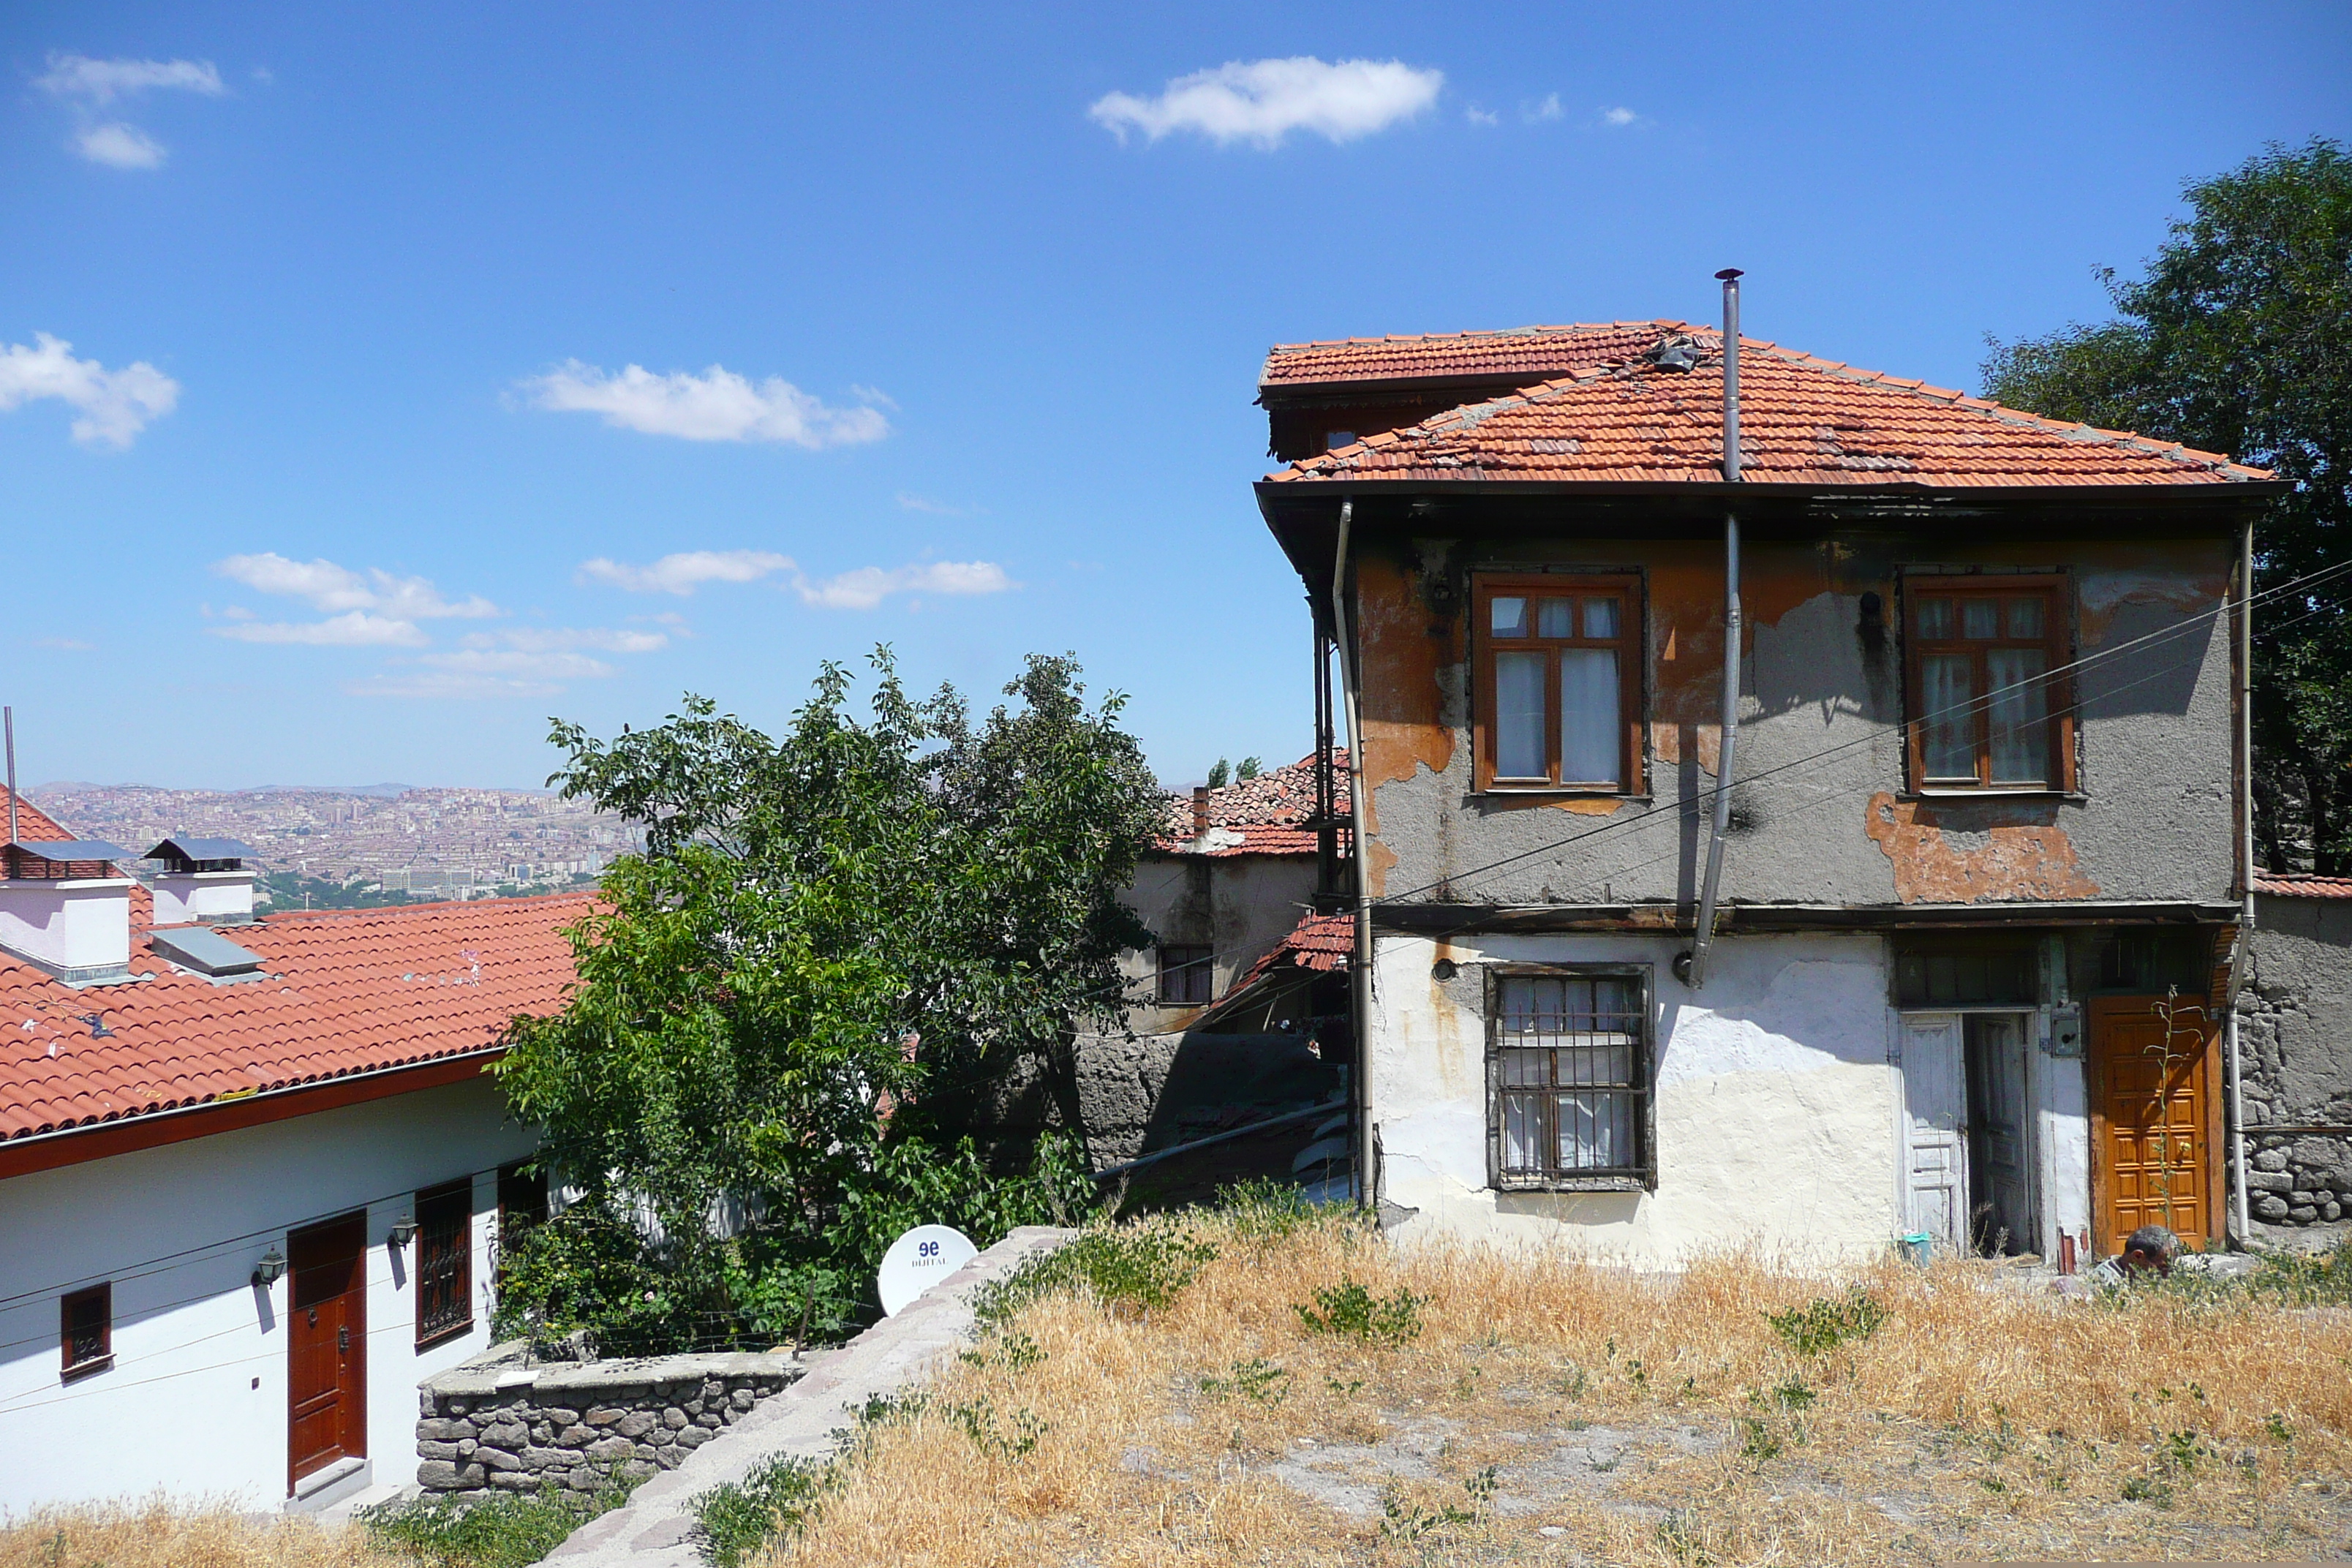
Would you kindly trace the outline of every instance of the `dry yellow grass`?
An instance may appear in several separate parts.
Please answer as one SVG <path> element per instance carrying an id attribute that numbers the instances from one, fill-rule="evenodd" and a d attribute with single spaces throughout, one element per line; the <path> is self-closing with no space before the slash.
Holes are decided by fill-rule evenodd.
<path id="1" fill-rule="evenodd" d="M 0 1568 L 407 1568 L 407 1561 L 373 1551 L 362 1531 L 324 1529 L 305 1519 L 258 1519 L 225 1508 L 186 1504 L 161 1497 L 142 1501 L 41 1510 L 0 1521 Z"/>
<path id="2" fill-rule="evenodd" d="M 1202 1219 L 1220 1256 L 1164 1310 L 1115 1312 L 1066 1294 L 1038 1300 L 934 1383 L 920 1415 L 878 1425 L 806 1534 L 771 1552 L 773 1564 L 913 1565 L 1422 1563 L 1833 1563 L 2000 1558 L 2324 1557 L 2352 1547 L 2352 1313 L 2146 1293 L 2116 1307 L 2060 1300 L 2000 1285 L 1973 1265 L 1884 1266 L 1831 1279 L 1738 1258 L 1702 1261 L 1676 1279 L 1650 1280 L 1554 1257 L 1465 1247 L 1396 1248 L 1350 1225 L 1319 1225 L 1259 1242 Z M 1344 1279 L 1423 1297 L 1420 1334 L 1396 1349 L 1307 1330 L 1294 1306 Z M 1887 1314 L 1868 1337 L 1810 1356 L 1790 1348 L 1765 1314 L 1864 1289 Z"/>

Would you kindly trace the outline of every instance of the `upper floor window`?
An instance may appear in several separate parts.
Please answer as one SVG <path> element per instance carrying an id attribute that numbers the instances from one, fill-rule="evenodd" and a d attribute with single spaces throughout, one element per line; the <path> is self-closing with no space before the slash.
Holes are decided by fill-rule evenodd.
<path id="1" fill-rule="evenodd" d="M 1213 999 L 1213 949 L 1207 945 L 1162 943 L 1159 948 L 1159 1001 L 1165 1005 L 1204 1005 Z"/>
<path id="2" fill-rule="evenodd" d="M 1909 703 L 1909 762 L 1914 785 L 1938 788 L 2069 788 L 2072 784 L 2072 729 L 2065 714 L 2066 616 L 2062 579 L 1926 575 L 1907 580 L 1906 671 Z"/>
<path id="3" fill-rule="evenodd" d="M 1478 788 L 1549 788 L 1637 794 L 1641 764 L 1640 663 L 1641 611 L 1637 579 L 1632 576 L 1528 575 L 1481 577 L 1475 593 Z"/>

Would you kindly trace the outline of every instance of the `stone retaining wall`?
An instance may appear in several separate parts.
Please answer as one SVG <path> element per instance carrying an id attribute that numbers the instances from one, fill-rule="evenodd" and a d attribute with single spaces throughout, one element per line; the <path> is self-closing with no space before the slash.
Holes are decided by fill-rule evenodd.
<path id="1" fill-rule="evenodd" d="M 425 1381 L 421 1387 L 421 1418 L 417 1424 L 418 1486 L 434 1495 L 535 1490 L 545 1481 L 577 1491 L 593 1491 L 614 1474 L 635 1481 L 676 1467 L 699 1446 L 799 1379 L 803 1369 L 796 1358 L 776 1354 L 688 1355 L 525 1366 L 520 1345 L 509 1343 Z"/>
<path id="2" fill-rule="evenodd" d="M 2252 1152 L 2245 1176 L 2251 1218 L 2260 1226 L 2293 1229 L 2337 1226 L 2352 1218 L 2352 1132 L 2315 1129 L 2352 1127 L 2352 899 L 2296 897 L 2258 893 L 2251 970 L 2239 996 L 2244 1129 Z"/>

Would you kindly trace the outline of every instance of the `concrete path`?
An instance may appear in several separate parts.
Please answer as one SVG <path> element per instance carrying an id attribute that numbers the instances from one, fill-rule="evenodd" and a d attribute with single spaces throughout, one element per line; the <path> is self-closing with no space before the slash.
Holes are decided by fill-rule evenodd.
<path id="1" fill-rule="evenodd" d="M 837 1350 L 809 1358 L 806 1375 L 694 1452 L 683 1464 L 642 1484 L 625 1506 L 585 1524 L 544 1561 L 552 1568 L 701 1568 L 701 1558 L 688 1538 L 695 1521 L 688 1505 L 695 1496 L 722 1483 L 741 1481 L 751 1472 L 780 1456 L 822 1460 L 834 1450 L 833 1432 L 852 1424 L 851 1411 L 926 1376 L 940 1360 L 969 1342 L 974 1327 L 970 1298 L 981 1285 L 1004 1277 L 1026 1258 L 1061 1245 L 1077 1233 L 1051 1227 L 1024 1227 L 985 1251 L 892 1318 L 884 1320 Z"/>

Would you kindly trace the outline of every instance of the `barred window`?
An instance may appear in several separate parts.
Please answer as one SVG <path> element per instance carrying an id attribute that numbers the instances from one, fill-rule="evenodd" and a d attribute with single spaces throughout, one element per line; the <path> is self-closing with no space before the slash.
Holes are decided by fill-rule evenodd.
<path id="1" fill-rule="evenodd" d="M 471 1330 L 470 1248 L 471 1181 L 462 1180 L 417 1194 L 416 1301 L 416 1342 L 420 1348 Z"/>
<path id="2" fill-rule="evenodd" d="M 1622 1188 L 1654 1185 L 1650 1110 L 1651 1054 L 1647 974 L 1639 969 L 1497 976 L 1489 1049 L 1490 1160 L 1495 1185 L 1507 1188 Z"/>
<path id="3" fill-rule="evenodd" d="M 67 1382 L 109 1369 L 113 1365 L 110 1339 L 111 1321 L 110 1282 L 105 1282 L 67 1294 L 61 1298 L 61 1338 L 62 1380 Z"/>

